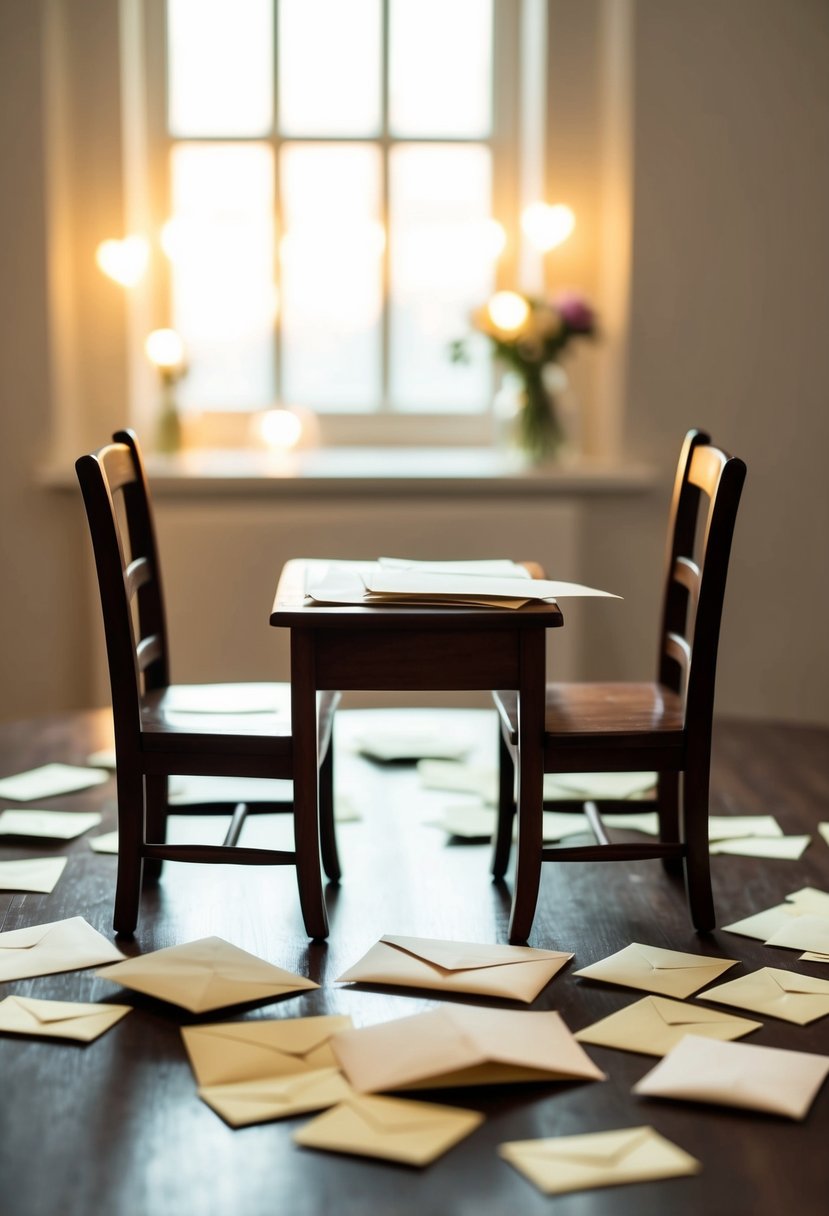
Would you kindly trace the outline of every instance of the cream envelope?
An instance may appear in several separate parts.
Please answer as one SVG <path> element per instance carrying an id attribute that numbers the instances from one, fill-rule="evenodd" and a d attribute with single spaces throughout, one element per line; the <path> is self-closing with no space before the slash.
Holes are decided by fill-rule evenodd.
<path id="1" fill-rule="evenodd" d="M 708 1010 L 702 1007 L 650 995 L 608 1016 L 576 1033 L 575 1038 L 581 1042 L 658 1056 L 666 1055 L 687 1033 L 723 1040 L 733 1040 L 744 1036 L 761 1027 L 761 1023 Z"/>
<path id="2" fill-rule="evenodd" d="M 56 763 L 51 763 L 35 769 L 0 779 L 0 796 L 17 801 L 28 801 L 70 793 L 102 784 L 109 780 L 109 773 L 94 769 Z"/>
<path id="3" fill-rule="evenodd" d="M 774 968 L 764 968 L 708 990 L 704 995 L 705 1000 L 762 1013 L 801 1025 L 805 1025 L 829 1013 L 829 981 Z"/>
<path id="4" fill-rule="evenodd" d="M 829 1071 L 829 1056 L 798 1052 L 749 1044 L 722 1042 L 688 1035 L 634 1087 L 633 1092 L 638 1094 L 753 1109 L 797 1119 L 804 1118 Z"/>
<path id="5" fill-rule="evenodd" d="M 118 832 L 115 830 L 89 839 L 88 843 L 91 849 L 97 853 L 106 854 L 118 854 Z"/>
<path id="6" fill-rule="evenodd" d="M 332 1067 L 290 1075 L 269 1077 L 199 1088 L 199 1096 L 232 1126 L 237 1127 L 281 1119 L 335 1105 L 351 1097 L 352 1091 L 338 1070 Z"/>
<path id="7" fill-rule="evenodd" d="M 571 795 L 587 799 L 627 799 L 650 790 L 656 785 L 657 773 L 650 771 L 625 773 L 593 773 L 555 774 L 556 782 L 560 786 L 573 792 Z"/>
<path id="8" fill-rule="evenodd" d="M 829 954 L 825 954 L 814 952 L 805 952 L 799 956 L 799 961 L 812 961 L 827 964 L 829 964 Z"/>
<path id="9" fill-rule="evenodd" d="M 765 942 L 778 928 L 789 923 L 801 914 L 794 903 L 783 903 L 762 911 L 727 925 L 722 926 L 723 930 Z"/>
<path id="10" fill-rule="evenodd" d="M 779 928 L 767 938 L 765 944 L 809 951 L 829 955 L 829 915 L 816 915 L 808 913 L 796 917 Z"/>
<path id="11" fill-rule="evenodd" d="M 37 858 L 0 862 L 0 890 L 11 891 L 24 891 L 48 893 L 53 890 L 67 863 L 67 857 Z"/>
<path id="12" fill-rule="evenodd" d="M 183 1027 L 181 1032 L 193 1070 L 200 1086 L 219 1086 L 231 1083 L 304 1073 L 338 1065 L 328 1042 L 334 1034 L 352 1027 L 349 1016 L 324 1016 L 230 1023 Z"/>
<path id="13" fill-rule="evenodd" d="M 470 751 L 470 739 L 455 735 L 444 729 L 425 730 L 384 728 L 378 726 L 352 739 L 353 746 L 359 753 L 379 761 L 386 762 L 426 758 L 458 760 Z"/>
<path id="14" fill-rule="evenodd" d="M 95 973 L 128 988 L 179 1005 L 193 1013 L 199 1013 L 226 1006 L 282 996 L 319 987 L 316 983 L 275 966 L 219 938 L 212 937 L 131 958 Z"/>
<path id="15" fill-rule="evenodd" d="M 124 958 L 123 954 L 80 916 L 0 933 L 0 982 L 81 969 Z"/>
<path id="16" fill-rule="evenodd" d="M 527 1177 L 546 1195 L 696 1174 L 703 1168 L 698 1161 L 647 1125 L 631 1128 L 580 1135 L 504 1143 L 498 1146 L 499 1155 Z"/>
<path id="17" fill-rule="evenodd" d="M 712 855 L 725 854 L 786 860 L 796 860 L 800 858 L 812 839 L 809 835 L 795 835 L 791 836 L 767 837 L 745 837 L 712 841 L 709 849 Z"/>
<path id="18" fill-rule="evenodd" d="M 820 834 L 824 841 L 829 845 L 829 822 L 820 822 L 817 826 Z"/>
<path id="19" fill-rule="evenodd" d="M 478 766 L 453 761 L 424 759 L 418 762 L 417 769 L 421 783 L 426 788 L 476 794 L 485 802 L 491 805 L 495 803 L 497 795 L 497 774 L 494 768 Z"/>
<path id="20" fill-rule="evenodd" d="M 77 1003 L 38 999 L 12 995 L 0 1002 L 0 1032 L 18 1034 L 44 1036 L 90 1042 L 108 1030 L 132 1010 L 129 1006 L 92 1003 Z"/>
<path id="21" fill-rule="evenodd" d="M 573 955 L 565 952 L 539 950 L 529 947 L 477 944 L 411 937 L 383 936 L 360 961 L 338 978 L 337 982 L 359 982 L 480 994 L 531 1003 L 542 989 Z"/>
<path id="22" fill-rule="evenodd" d="M 6 810 L 0 814 L 0 835 L 12 835 L 66 840 L 75 838 L 101 823 L 102 816 L 96 812 L 70 812 L 28 809 L 30 810 Z"/>
<path id="23" fill-rule="evenodd" d="M 434 825 L 441 828 L 450 835 L 470 839 L 490 839 L 496 829 L 496 810 L 479 802 L 473 802 L 445 808 L 438 819 L 429 821 Z M 542 816 L 542 833 L 544 841 L 555 841 L 590 830 L 586 816 L 580 813 L 543 811 Z M 512 834 L 517 837 L 517 823 Z"/>
<path id="24" fill-rule="evenodd" d="M 317 1117 L 294 1134 L 293 1140 L 302 1146 L 402 1162 L 416 1166 L 429 1164 L 474 1131 L 485 1120 L 481 1113 L 441 1105 L 380 1097 L 356 1096 Z"/>
<path id="25" fill-rule="evenodd" d="M 465 1086 L 520 1081 L 605 1080 L 605 1076 L 577 1043 L 557 1012 L 506 1011 L 472 1006 L 446 1006 L 408 1017 L 339 1034 L 331 1040 L 334 1053 L 353 1088 L 360 1092 Z"/>
<path id="26" fill-rule="evenodd" d="M 724 972 L 736 964 L 735 960 L 685 953 L 638 943 L 633 943 L 618 952 L 574 973 L 578 976 L 681 998 L 688 996 L 717 978 Z"/>
<path id="27" fill-rule="evenodd" d="M 795 908 L 798 915 L 802 915 L 807 913 L 819 915 L 829 915 L 829 893 L 812 887 L 805 887 L 788 895 L 786 899 Z"/>

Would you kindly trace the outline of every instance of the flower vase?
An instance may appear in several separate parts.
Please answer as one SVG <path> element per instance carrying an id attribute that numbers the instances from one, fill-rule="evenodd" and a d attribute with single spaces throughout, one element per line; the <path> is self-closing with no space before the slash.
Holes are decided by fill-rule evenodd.
<path id="1" fill-rule="evenodd" d="M 556 391 L 552 387 L 552 380 L 546 367 L 525 368 L 522 375 L 523 387 L 523 398 L 516 420 L 516 436 L 518 444 L 533 463 L 540 463 L 554 459 L 559 453 L 565 439 L 565 435 L 559 414 Z"/>

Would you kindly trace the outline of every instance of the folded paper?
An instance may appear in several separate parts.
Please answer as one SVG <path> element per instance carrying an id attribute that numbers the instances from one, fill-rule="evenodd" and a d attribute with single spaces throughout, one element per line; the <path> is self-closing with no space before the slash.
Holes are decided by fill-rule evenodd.
<path id="1" fill-rule="evenodd" d="M 687 1033 L 722 1040 L 732 1040 L 740 1038 L 760 1028 L 761 1023 L 657 996 L 648 996 L 608 1016 L 576 1033 L 575 1038 L 579 1041 L 601 1046 L 659 1056 L 667 1054 Z"/>
<path id="2" fill-rule="evenodd" d="M 237 1127 L 282 1119 L 333 1106 L 349 1098 L 352 1092 L 347 1083 L 336 1068 L 332 1067 L 289 1075 L 268 1077 L 248 1081 L 200 1087 L 198 1091 L 200 1098 L 232 1126 Z"/>
<path id="3" fill-rule="evenodd" d="M 791 835 L 793 836 L 745 837 L 712 841 L 710 851 L 711 855 L 722 854 L 785 860 L 796 860 L 800 858 L 812 839 L 809 835 Z"/>
<path id="4" fill-rule="evenodd" d="M 428 821 L 434 826 L 439 827 L 452 836 L 468 839 L 491 839 L 496 827 L 496 811 L 480 802 L 460 803 L 444 809 L 438 818 Z M 543 811 L 542 816 L 542 835 L 544 841 L 549 842 L 560 840 L 566 837 L 590 831 L 586 816 L 580 813 Z M 516 822 L 513 835 L 517 836 L 518 827 Z"/>
<path id="5" fill-rule="evenodd" d="M 337 982 L 358 982 L 479 994 L 530 1003 L 561 968 L 573 957 L 572 953 L 540 950 L 531 947 L 478 944 L 412 937 L 383 936 L 361 960 L 338 978 Z"/>
<path id="6" fill-rule="evenodd" d="M 355 1096 L 315 1118 L 294 1134 L 293 1140 L 300 1146 L 396 1161 L 415 1166 L 425 1166 L 439 1157 L 475 1130 L 485 1120 L 481 1113 L 435 1104 L 371 1096 Z"/>
<path id="7" fill-rule="evenodd" d="M 113 1026 L 131 1011 L 131 1007 L 104 1003 L 80 1003 L 41 999 L 12 995 L 0 1002 L 0 1032 L 5 1033 L 68 1039 L 84 1042 L 93 1041 Z"/>
<path id="8" fill-rule="evenodd" d="M 105 783 L 109 778 L 109 773 L 96 769 L 56 763 L 51 763 L 38 768 L 0 779 L 0 796 L 15 801 L 29 801 L 71 793 Z"/>
<path id="9" fill-rule="evenodd" d="M 780 969 L 767 967 L 708 990 L 704 995 L 705 1000 L 757 1012 L 801 1025 L 805 1025 L 829 1013 L 829 981 Z"/>
<path id="10" fill-rule="evenodd" d="M 577 976 L 680 998 L 686 997 L 718 978 L 721 974 L 736 964 L 735 960 L 685 953 L 639 943 L 633 943 L 618 952 L 574 973 Z"/>
<path id="11" fill-rule="evenodd" d="M 701 1171 L 701 1163 L 647 1125 L 632 1128 L 536 1140 L 508 1142 L 498 1146 L 499 1155 L 536 1185 L 544 1194 L 559 1194 L 582 1190 L 692 1175 Z"/>
<path id="12" fill-rule="evenodd" d="M 118 832 L 115 830 L 89 839 L 88 843 L 91 849 L 97 853 L 106 854 L 118 854 Z"/>
<path id="13" fill-rule="evenodd" d="M 63 920 L 0 933 L 0 982 L 82 969 L 124 958 L 123 954 L 80 916 Z"/>
<path id="14" fill-rule="evenodd" d="M 816 915 L 807 913 L 792 919 L 778 928 L 766 940 L 767 945 L 777 946 L 814 952 L 822 954 L 829 954 L 829 915 Z"/>
<path id="15" fill-rule="evenodd" d="M 353 743 L 357 751 L 370 758 L 383 762 L 393 762 L 426 758 L 437 758 L 447 760 L 456 760 L 466 754 L 470 749 L 469 741 L 440 730 L 429 731 L 423 730 L 419 731 L 376 727 L 366 734 L 355 737 Z"/>
<path id="16" fill-rule="evenodd" d="M 336 1058 L 354 1089 L 361 1092 L 486 1085 L 507 1082 L 546 1082 L 566 1080 L 604 1080 L 604 1074 L 589 1058 L 556 1012 L 511 1011 L 454 1005 L 336 1035 L 331 1042 Z"/>
<path id="17" fill-rule="evenodd" d="M 330 1015 L 313 1017 L 262 1020 L 183 1027 L 181 1031 L 190 1062 L 200 1087 L 208 1087 L 278 1076 L 287 1076 L 338 1066 L 330 1046 L 331 1036 L 352 1027 L 349 1016 Z"/>
<path id="18" fill-rule="evenodd" d="M 65 856 L 57 858 L 37 858 L 0 862 L 0 890 L 50 893 L 57 883 L 67 863 Z"/>
<path id="19" fill-rule="evenodd" d="M 689 1035 L 634 1086 L 633 1092 L 641 1095 L 716 1104 L 757 1110 L 796 1119 L 804 1118 L 829 1072 L 829 1056 L 740 1043 L 721 1042 Z"/>
<path id="20" fill-rule="evenodd" d="M 128 988 L 178 1005 L 195 1014 L 236 1004 L 280 997 L 318 988 L 318 984 L 273 965 L 219 938 L 211 937 L 127 959 L 96 974 Z"/>
<path id="21" fill-rule="evenodd" d="M 283 713 L 289 716 L 291 692 L 289 684 L 251 683 L 227 684 L 176 685 L 169 688 L 165 695 L 165 709 L 169 712 L 192 714 L 264 714 Z"/>
<path id="22" fill-rule="evenodd" d="M 102 816 L 96 812 L 75 812 L 27 809 L 29 810 L 7 810 L 0 813 L 0 835 L 8 835 L 25 837 L 66 840 L 75 838 L 101 823 Z"/>

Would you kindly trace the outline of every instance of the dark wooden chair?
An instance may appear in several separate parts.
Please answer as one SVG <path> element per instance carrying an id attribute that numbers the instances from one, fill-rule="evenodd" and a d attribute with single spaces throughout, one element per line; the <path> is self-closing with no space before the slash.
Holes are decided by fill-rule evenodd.
<path id="1" fill-rule="evenodd" d="M 161 575 L 149 491 L 139 444 L 132 430 L 117 431 L 111 444 L 76 460 L 93 545 L 105 630 L 115 734 L 119 845 L 114 927 L 118 934 L 132 935 L 137 923 L 142 880 L 157 880 L 163 860 L 266 865 L 297 865 L 296 852 L 237 846 L 247 808 L 245 804 L 187 807 L 187 811 L 234 812 L 223 845 L 167 844 L 168 777 L 190 775 L 293 779 L 293 740 L 283 685 L 259 683 L 227 686 L 227 695 L 236 712 L 216 712 L 217 686 L 171 686 L 168 644 Z M 322 693 L 319 713 L 318 760 L 320 830 L 324 868 L 330 879 L 340 878 L 333 822 L 333 713 L 339 693 Z M 326 924 L 325 909 L 317 907 L 298 883 L 304 921 L 310 936 L 321 936 Z M 258 712 L 243 712 L 246 695 Z M 273 712 L 261 712 L 262 703 L 273 705 Z M 276 809 L 264 803 L 256 809 Z"/>
<path id="2" fill-rule="evenodd" d="M 657 679 L 651 683 L 552 683 L 546 689 L 544 756 L 544 773 L 657 771 L 656 805 L 660 826 L 659 841 L 612 842 L 599 813 L 641 810 L 648 804 L 606 800 L 583 803 L 596 843 L 584 846 L 542 846 L 541 806 L 534 822 L 519 824 L 518 851 L 509 940 L 526 941 L 533 923 L 543 861 L 616 860 L 659 857 L 671 873 L 683 868 L 692 922 L 699 932 L 711 931 L 715 924 L 709 865 L 708 813 L 711 736 L 719 632 L 733 532 L 746 470 L 745 464 L 711 444 L 709 436 L 693 429 L 686 435 L 679 460 L 671 506 Z M 517 702 L 514 692 L 498 692 L 493 695 L 500 718 L 499 803 L 493 862 L 493 876 L 502 879 L 509 863 L 515 811 L 514 774 L 517 764 Z"/>

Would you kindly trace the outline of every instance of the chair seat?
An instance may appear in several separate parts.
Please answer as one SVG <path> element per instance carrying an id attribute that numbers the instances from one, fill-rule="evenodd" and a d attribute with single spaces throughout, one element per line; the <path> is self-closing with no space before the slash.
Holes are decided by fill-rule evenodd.
<path id="1" fill-rule="evenodd" d="M 683 708 L 680 696 L 664 686 L 654 683 L 555 683 L 547 685 L 545 709 L 545 734 L 566 742 L 583 742 L 587 745 L 593 736 L 599 742 L 631 740 L 681 744 L 683 737 Z M 494 694 L 495 702 L 513 744 L 517 742 L 518 734 L 517 694 L 513 691 L 501 691 Z"/>

